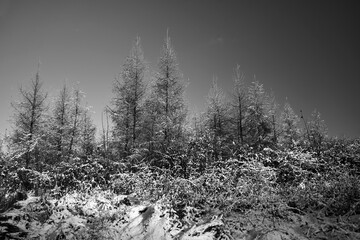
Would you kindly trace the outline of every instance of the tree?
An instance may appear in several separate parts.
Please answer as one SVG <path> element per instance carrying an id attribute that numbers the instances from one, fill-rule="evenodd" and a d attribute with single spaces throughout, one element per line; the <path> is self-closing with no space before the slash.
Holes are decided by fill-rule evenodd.
<path id="1" fill-rule="evenodd" d="M 205 129 L 207 128 L 206 124 L 204 123 L 205 121 L 205 114 L 195 113 L 193 113 L 191 118 L 192 128 L 191 126 L 189 130 L 192 134 L 192 141 L 198 142 L 204 135 L 206 131 Z"/>
<path id="2" fill-rule="evenodd" d="M 122 93 L 126 92 L 126 87 L 121 83 L 119 79 L 116 79 L 114 84 L 113 91 L 116 95 L 116 96 L 113 100 L 114 109 L 110 109 L 111 117 L 113 124 L 113 128 L 112 133 L 114 140 L 117 144 L 120 155 L 128 155 L 130 150 L 130 142 L 131 138 L 130 133 L 130 106 L 127 102 L 126 95 Z"/>
<path id="3" fill-rule="evenodd" d="M 327 129 L 324 120 L 321 119 L 321 114 L 316 109 L 311 113 L 311 118 L 307 125 L 308 129 L 308 137 L 311 145 L 318 153 L 319 155 L 321 148 L 321 147 L 327 135 Z"/>
<path id="4" fill-rule="evenodd" d="M 248 90 L 248 113 L 246 119 L 247 132 L 249 136 L 249 141 L 253 144 L 257 145 L 266 142 L 268 137 L 272 130 L 271 123 L 267 114 L 266 109 L 267 97 L 262 84 L 255 80 L 251 84 Z"/>
<path id="5" fill-rule="evenodd" d="M 5 136 L 3 137 L 0 136 L 0 161 L 3 160 L 3 159 L 5 155 L 4 151 L 5 145 Z"/>
<path id="6" fill-rule="evenodd" d="M 155 98 L 158 118 L 157 125 L 159 129 L 158 133 L 165 150 L 175 139 L 180 140 L 183 136 L 183 128 L 186 118 L 186 109 L 183 98 L 184 86 L 183 80 L 178 65 L 176 54 L 171 44 L 170 38 L 167 34 L 163 47 L 160 59 L 158 64 L 159 68 L 153 88 L 153 95 Z"/>
<path id="7" fill-rule="evenodd" d="M 113 101 L 114 107 L 112 111 L 112 119 L 115 125 L 114 130 L 115 135 L 124 142 L 124 150 L 126 154 L 129 154 L 130 149 L 135 146 L 140 133 L 141 119 L 143 112 L 143 105 L 146 88 L 144 81 L 145 68 L 145 63 L 139 37 L 135 40 L 135 43 L 123 65 L 123 69 L 120 75 L 120 78 L 116 79 L 113 89 L 115 96 Z"/>
<path id="8" fill-rule="evenodd" d="M 19 88 L 21 100 L 17 102 L 12 103 L 15 113 L 13 117 L 14 130 L 14 134 L 13 138 L 15 143 L 17 143 L 20 147 L 24 149 L 26 164 L 25 162 L 25 167 L 28 168 L 31 161 L 33 152 L 37 154 L 38 147 L 37 144 L 41 139 L 45 124 L 46 120 L 45 115 L 47 108 L 46 104 L 47 94 L 42 91 L 42 83 L 40 80 L 39 68 L 36 74 L 35 73 L 35 78 L 31 82 L 31 84 L 28 90 L 21 87 Z"/>
<path id="9" fill-rule="evenodd" d="M 223 136 L 226 132 L 226 125 L 228 120 L 227 111 L 225 104 L 225 95 L 222 90 L 218 87 L 217 80 L 218 79 L 214 78 L 210 89 L 207 98 L 207 109 L 208 127 L 214 132 L 215 136 L 219 136 L 217 137 Z"/>
<path id="10" fill-rule="evenodd" d="M 207 98 L 207 109 L 206 113 L 207 119 L 206 121 L 209 129 L 212 135 L 213 147 L 213 152 L 215 160 L 217 160 L 220 152 L 221 143 L 223 139 L 227 135 L 228 113 L 227 109 L 225 105 L 225 95 L 222 90 L 218 87 L 216 78 L 214 78 L 210 89 Z"/>
<path id="11" fill-rule="evenodd" d="M 233 75 L 234 85 L 234 89 L 232 97 L 233 118 L 233 124 L 235 124 L 236 128 L 235 134 L 237 142 L 243 144 L 244 142 L 244 137 L 245 131 L 244 126 L 245 116 L 247 109 L 247 94 L 245 86 L 245 74 L 241 71 L 240 66 L 238 64 L 234 71 L 234 77 Z"/>
<path id="12" fill-rule="evenodd" d="M 68 149 L 68 154 L 71 154 L 70 155 L 74 153 L 74 149 L 77 145 L 79 136 L 81 115 L 82 115 L 83 110 L 81 105 L 82 97 L 83 99 L 83 94 L 78 87 L 74 87 L 73 94 L 71 100 L 70 120 L 70 124 L 71 124 L 69 133 L 70 137 Z"/>
<path id="13" fill-rule="evenodd" d="M 278 107 L 279 106 L 276 101 L 275 96 L 276 95 L 272 92 L 268 95 L 266 95 L 266 112 L 268 119 L 269 123 L 270 122 L 273 135 L 272 138 L 273 143 L 276 144 L 278 140 L 278 132 L 281 130 L 279 130 L 277 113 Z"/>
<path id="14" fill-rule="evenodd" d="M 145 109 L 142 129 L 143 135 L 143 139 L 146 144 L 149 151 L 151 153 L 156 149 L 158 149 L 156 138 L 158 134 L 157 122 L 159 106 L 156 104 L 158 103 L 154 92 L 152 92 L 147 98 L 144 104 L 144 109 Z"/>
<path id="15" fill-rule="evenodd" d="M 283 109 L 280 115 L 280 126 L 281 130 L 280 141 L 283 144 L 287 147 L 289 147 L 293 145 L 298 139 L 300 135 L 299 128 L 298 129 L 299 118 L 295 113 L 288 102 L 285 102 Z"/>
<path id="16" fill-rule="evenodd" d="M 109 111 L 111 111 L 107 108 L 106 107 L 102 113 L 101 120 L 102 126 L 102 133 L 101 137 L 102 141 L 102 151 L 103 157 L 107 158 L 108 156 L 108 152 L 110 144 L 109 143 Z M 106 121 L 104 125 L 104 114 L 105 115 L 105 119 Z M 106 123 L 106 127 L 105 125 Z"/>
<path id="17" fill-rule="evenodd" d="M 51 137 L 54 143 L 56 149 L 58 160 L 65 156 L 67 151 L 66 147 L 69 143 L 70 131 L 71 126 L 70 125 L 70 103 L 71 105 L 70 98 L 70 93 L 65 83 L 62 89 L 61 89 L 59 94 L 55 102 L 52 119 L 52 126 L 53 136 Z"/>
<path id="18" fill-rule="evenodd" d="M 92 121 L 90 113 L 89 108 L 85 108 L 85 109 L 82 114 L 81 124 L 80 131 L 80 148 L 83 155 L 87 156 L 92 154 L 94 150 L 95 146 L 95 138 L 96 128 Z"/>

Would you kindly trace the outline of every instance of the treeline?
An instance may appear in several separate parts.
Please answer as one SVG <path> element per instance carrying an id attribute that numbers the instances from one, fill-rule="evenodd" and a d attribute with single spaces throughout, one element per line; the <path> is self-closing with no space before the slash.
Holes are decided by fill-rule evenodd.
<path id="1" fill-rule="evenodd" d="M 31 166 L 41 170 L 44 164 L 53 164 L 74 156 L 93 154 L 95 146 L 95 133 L 96 129 L 92 121 L 91 116 L 90 108 L 83 103 L 84 98 L 84 94 L 77 85 L 69 89 L 66 83 L 53 99 L 49 99 L 48 94 L 43 91 L 39 72 L 38 70 L 27 89 L 22 87 L 19 89 L 20 95 L 20 100 L 11 104 L 15 112 L 12 117 L 13 131 L 10 135 L 5 137 L 5 142 L 9 158 L 17 160 L 27 168 Z"/>
<path id="2" fill-rule="evenodd" d="M 320 152 L 326 136 L 326 127 L 318 112 L 314 111 L 308 122 L 303 116 L 298 116 L 287 101 L 281 108 L 276 102 L 274 94 L 266 92 L 263 86 L 256 78 L 248 79 L 239 66 L 235 67 L 233 75 L 233 92 L 227 97 L 218 85 L 218 81 L 215 77 L 207 97 L 207 107 L 205 112 L 190 117 L 184 99 L 186 83 L 181 73 L 174 49 L 169 36 L 166 35 L 156 71 L 150 71 L 146 63 L 139 38 L 135 40 L 133 46 L 124 62 L 120 73 L 113 83 L 113 100 L 103 113 L 103 122 L 100 141 L 96 142 L 95 136 L 96 130 L 91 118 L 89 107 L 84 104 L 84 95 L 77 86 L 70 88 L 64 85 L 55 98 L 49 104 L 49 96 L 43 91 L 39 70 L 27 89 L 20 88 L 20 101 L 12 103 L 14 114 L 12 118 L 13 131 L 4 141 L 8 148 L 7 158 L 14 159 L 25 168 L 35 168 L 41 170 L 44 164 L 54 164 L 75 157 L 86 157 L 96 154 L 111 159 L 162 159 L 167 156 L 196 153 L 198 160 L 203 156 L 206 161 L 219 160 L 233 155 L 241 148 L 261 149 L 265 147 L 290 148 L 301 146 Z M 172 166 L 171 156 L 167 163 L 155 161 L 155 166 Z M 189 160 L 184 159 L 183 166 Z"/>

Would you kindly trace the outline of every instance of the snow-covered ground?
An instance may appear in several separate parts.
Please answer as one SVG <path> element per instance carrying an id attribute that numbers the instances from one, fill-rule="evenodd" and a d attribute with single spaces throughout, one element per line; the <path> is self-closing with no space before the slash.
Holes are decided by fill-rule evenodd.
<path id="1" fill-rule="evenodd" d="M 241 239 L 245 240 L 254 239 L 272 240 L 281 239 L 360 239 L 360 233 L 355 230 L 360 227 L 355 218 L 353 224 L 354 231 L 349 231 L 349 225 L 343 227 L 341 219 L 333 219 L 317 214 L 297 214 L 290 211 L 270 215 L 264 212 L 254 211 L 243 213 L 234 212 L 226 216 L 214 214 L 200 217 L 196 221 L 192 221 L 186 216 L 181 220 L 175 212 L 160 201 L 154 204 L 143 202 L 139 205 L 132 200 L 131 196 L 121 195 L 116 195 L 108 191 L 95 190 L 88 193 L 75 192 L 67 194 L 59 199 L 48 199 L 31 195 L 25 200 L 17 202 L 13 207 L 0 216 L 0 239 L 110 239 L 119 239 L 123 240 L 138 239 L 169 240 L 174 239 L 189 240 L 234 239 Z"/>

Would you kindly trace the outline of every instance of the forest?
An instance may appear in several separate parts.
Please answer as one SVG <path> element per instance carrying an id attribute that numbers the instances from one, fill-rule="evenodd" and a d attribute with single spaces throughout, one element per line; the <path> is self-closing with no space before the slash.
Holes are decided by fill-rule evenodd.
<path id="1" fill-rule="evenodd" d="M 19 88 L 19 100 L 11 103 L 13 114 L 11 118 L 13 130 L 1 138 L 0 165 L 0 239 L 248 239 L 360 239 L 360 139 L 329 137 L 325 123 L 317 109 L 308 117 L 293 109 L 288 101 L 281 107 L 276 101 L 274 93 L 265 91 L 263 84 L 254 77 L 249 78 L 239 65 L 235 65 L 233 72 L 233 87 L 230 95 L 224 93 L 216 76 L 206 97 L 207 105 L 203 113 L 190 114 L 184 96 L 187 84 L 182 74 L 170 37 L 166 35 L 156 69 L 150 70 L 144 58 L 140 38 L 136 38 L 113 84 L 113 99 L 104 109 L 101 127 L 93 125 L 91 107 L 84 103 L 84 94 L 78 86 L 63 86 L 52 100 L 43 89 L 43 83 L 39 69 L 27 86 Z"/>

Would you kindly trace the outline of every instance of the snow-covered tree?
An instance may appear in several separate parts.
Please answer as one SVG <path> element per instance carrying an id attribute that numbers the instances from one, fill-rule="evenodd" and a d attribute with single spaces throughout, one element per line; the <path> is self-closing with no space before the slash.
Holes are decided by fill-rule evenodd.
<path id="1" fill-rule="evenodd" d="M 144 78 L 146 67 L 139 37 L 135 41 L 134 45 L 124 63 L 122 71 L 119 78 L 115 81 L 113 89 L 115 96 L 113 100 L 112 118 L 114 125 L 114 135 L 124 146 L 123 151 L 124 149 L 125 154 L 129 154 L 130 149 L 135 146 L 139 137 L 143 111 L 143 106 L 146 88 Z"/>
<path id="2" fill-rule="evenodd" d="M 142 129 L 143 135 L 143 140 L 146 144 L 146 146 L 150 152 L 152 152 L 156 149 L 158 149 L 158 142 L 156 137 L 159 130 L 157 126 L 158 116 L 158 112 L 159 106 L 158 108 L 156 97 L 153 91 L 147 98 L 144 104 L 144 110 L 145 108 L 144 114 L 143 125 Z"/>
<path id="3" fill-rule="evenodd" d="M 59 94 L 55 100 L 53 109 L 52 118 L 52 122 L 51 126 L 52 134 L 51 138 L 54 146 L 57 153 L 58 159 L 66 155 L 68 149 L 66 148 L 69 144 L 70 134 L 70 127 L 71 129 L 70 120 L 70 110 L 71 105 L 70 98 L 70 93 L 65 83 L 63 87 L 60 91 Z"/>
<path id="4" fill-rule="evenodd" d="M 271 137 L 274 144 L 276 144 L 278 141 L 278 135 L 280 131 L 279 121 L 277 112 L 279 106 L 277 102 L 276 103 L 275 95 L 272 91 L 270 94 L 266 95 L 266 103 L 265 101 L 266 107 L 266 112 L 267 118 L 270 123 L 271 127 L 272 137 Z"/>
<path id="5" fill-rule="evenodd" d="M 219 151 L 222 140 L 226 137 L 228 128 L 228 122 L 229 118 L 228 114 L 228 110 L 226 107 L 225 99 L 225 95 L 222 90 L 218 87 L 217 80 L 218 79 L 214 78 L 210 89 L 207 97 L 207 101 L 206 120 L 207 127 L 212 135 L 213 149 L 214 157 L 217 161 L 219 155 Z"/>
<path id="6" fill-rule="evenodd" d="M 4 151 L 5 153 L 5 139 L 4 141 L 5 137 L 0 136 L 0 159 L 1 161 L 4 157 L 5 155 Z"/>
<path id="7" fill-rule="evenodd" d="M 110 110 L 107 108 L 106 108 L 102 111 L 101 120 L 101 126 L 102 130 L 101 137 L 102 144 L 101 142 L 102 148 L 102 154 L 105 158 L 107 157 L 110 146 L 109 134 L 110 130 L 109 118 L 109 114 Z M 114 142 L 115 141 L 111 142 L 114 143 Z"/>
<path id="8" fill-rule="evenodd" d="M 94 125 L 91 117 L 89 108 L 88 107 L 84 109 L 84 110 L 81 117 L 80 138 L 80 151 L 83 155 L 87 156 L 93 154 L 93 153 L 95 146 L 95 137 L 96 129 L 95 125 Z"/>
<path id="9" fill-rule="evenodd" d="M 295 113 L 288 102 L 285 102 L 283 109 L 280 115 L 280 126 L 281 132 L 279 141 L 283 144 L 288 147 L 292 146 L 298 139 L 300 135 L 300 131 L 298 126 L 299 122 L 299 118 Z"/>
<path id="10" fill-rule="evenodd" d="M 234 77 L 233 75 L 234 85 L 234 89 L 232 95 L 232 109 L 233 107 L 232 116 L 232 122 L 235 127 L 236 131 L 234 131 L 235 138 L 237 142 L 242 144 L 244 142 L 245 128 L 244 123 L 245 125 L 245 116 L 247 109 L 247 94 L 245 86 L 245 75 L 242 71 L 239 64 L 237 66 L 234 71 Z"/>
<path id="11" fill-rule="evenodd" d="M 27 90 L 22 87 L 19 89 L 21 101 L 11 103 L 15 112 L 13 118 L 14 131 L 13 140 L 18 149 L 22 149 L 26 159 L 25 167 L 28 168 L 35 154 L 38 154 L 38 143 L 41 139 L 45 130 L 47 105 L 46 104 L 47 94 L 42 91 L 42 83 L 40 79 L 39 69 Z"/>
<path id="12" fill-rule="evenodd" d="M 225 135 L 227 129 L 226 129 L 228 122 L 228 111 L 226 107 L 226 103 L 225 100 L 226 100 L 224 92 L 218 87 L 217 80 L 218 79 L 214 78 L 210 89 L 207 98 L 207 112 L 206 110 L 208 126 L 216 136 L 220 137 Z"/>
<path id="13" fill-rule="evenodd" d="M 249 138 L 250 143 L 254 144 L 258 144 L 266 141 L 270 134 L 272 130 L 271 122 L 269 120 L 267 109 L 266 110 L 267 104 L 267 96 L 264 89 L 262 84 L 258 81 L 254 80 L 249 87 L 248 92 L 248 113 L 246 118 L 247 134 Z"/>
<path id="14" fill-rule="evenodd" d="M 156 103 L 154 104 L 157 108 L 157 127 L 160 131 L 157 131 L 158 139 L 162 142 L 164 147 L 166 148 L 174 141 L 182 138 L 183 129 L 186 118 L 186 109 L 183 97 L 185 87 L 182 76 L 179 69 L 175 51 L 171 43 L 169 36 L 167 34 L 163 47 L 160 59 L 158 65 L 159 70 L 158 70 L 152 91 L 155 98 Z"/>
<path id="15" fill-rule="evenodd" d="M 77 85 L 73 90 L 72 97 L 71 95 L 70 112 L 70 126 L 69 135 L 68 154 L 74 154 L 74 150 L 78 150 L 78 143 L 80 135 L 80 126 L 81 116 L 83 113 L 83 108 L 81 104 L 83 98 L 83 94 L 78 87 Z"/>
<path id="16" fill-rule="evenodd" d="M 324 121 L 321 117 L 321 116 L 320 112 L 315 109 L 312 113 L 310 121 L 307 123 L 308 131 L 308 137 L 310 141 L 311 146 L 317 151 L 319 152 L 322 145 L 327 136 L 327 128 Z"/>

